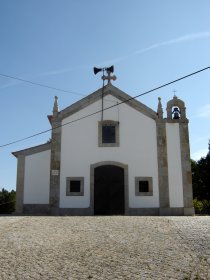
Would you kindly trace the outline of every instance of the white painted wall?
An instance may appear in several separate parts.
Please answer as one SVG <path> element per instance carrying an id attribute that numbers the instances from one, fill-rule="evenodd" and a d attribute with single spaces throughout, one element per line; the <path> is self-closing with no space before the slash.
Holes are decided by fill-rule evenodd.
<path id="1" fill-rule="evenodd" d="M 158 174 L 157 154 L 156 125 L 155 121 L 132 108 L 125 103 L 104 112 L 104 120 L 112 120 L 119 121 L 120 147 L 98 147 L 98 123 L 101 119 L 101 114 L 94 115 L 90 117 L 63 127 L 62 128 L 61 151 L 60 195 L 60 208 L 85 208 L 90 206 L 90 165 L 103 161 L 116 161 L 124 164 L 128 164 L 129 192 L 129 207 L 140 207 L 144 208 L 155 207 L 159 207 Z M 145 197 L 135 196 L 135 176 L 146 176 L 153 177 L 153 196 L 149 196 Z M 66 177 L 75 177 L 84 177 L 84 196 L 76 197 L 66 196 Z M 101 109 L 101 99 L 86 108 L 63 120 L 62 124 L 66 123 Z M 105 96 L 104 107 L 121 102 L 111 95 Z"/>
<path id="2" fill-rule="evenodd" d="M 50 150 L 47 150 L 42 152 L 30 155 L 25 157 L 25 165 L 24 188 L 24 204 L 48 204 L 49 202 L 49 196 L 50 174 Z"/>
<path id="3" fill-rule="evenodd" d="M 170 206 L 171 207 L 183 207 L 183 190 L 182 173 L 181 166 L 180 139 L 179 128 L 179 124 L 175 123 L 167 123 L 166 126 L 167 143 L 168 165 L 169 190 Z"/>

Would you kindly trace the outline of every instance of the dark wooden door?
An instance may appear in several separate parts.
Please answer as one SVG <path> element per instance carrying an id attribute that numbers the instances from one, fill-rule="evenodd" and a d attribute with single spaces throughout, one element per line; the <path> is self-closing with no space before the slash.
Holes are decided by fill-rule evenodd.
<path id="1" fill-rule="evenodd" d="M 124 169 L 120 167 L 112 165 L 106 165 L 95 168 L 94 175 L 94 215 L 124 215 Z"/>

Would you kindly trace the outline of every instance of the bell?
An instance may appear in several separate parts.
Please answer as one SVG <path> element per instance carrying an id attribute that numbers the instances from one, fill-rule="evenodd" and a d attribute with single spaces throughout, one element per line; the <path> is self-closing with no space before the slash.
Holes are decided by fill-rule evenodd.
<path id="1" fill-rule="evenodd" d="M 106 71 L 112 73 L 114 72 L 114 66 L 113 66 L 106 68 Z"/>
<path id="2" fill-rule="evenodd" d="M 102 68 L 93 67 L 95 68 L 93 69 L 94 71 L 95 76 L 98 72 L 102 71 Z"/>
<path id="3" fill-rule="evenodd" d="M 174 118 L 172 119 L 179 119 L 180 117 L 178 112 L 174 112 Z"/>
<path id="4" fill-rule="evenodd" d="M 175 119 L 179 119 L 180 117 L 180 111 L 178 107 L 174 107 L 174 109 L 172 113 L 174 117 L 172 118 Z"/>

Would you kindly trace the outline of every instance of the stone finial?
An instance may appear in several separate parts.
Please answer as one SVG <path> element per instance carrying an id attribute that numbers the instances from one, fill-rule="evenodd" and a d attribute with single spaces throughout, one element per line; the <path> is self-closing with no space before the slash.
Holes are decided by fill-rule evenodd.
<path id="1" fill-rule="evenodd" d="M 161 99 L 162 98 L 158 97 L 158 107 L 157 112 L 158 118 L 161 118 L 162 120 L 163 116 L 163 111 L 162 106 Z"/>
<path id="2" fill-rule="evenodd" d="M 58 98 L 56 95 L 55 97 L 53 109 L 53 115 L 57 114 L 58 112 Z"/>

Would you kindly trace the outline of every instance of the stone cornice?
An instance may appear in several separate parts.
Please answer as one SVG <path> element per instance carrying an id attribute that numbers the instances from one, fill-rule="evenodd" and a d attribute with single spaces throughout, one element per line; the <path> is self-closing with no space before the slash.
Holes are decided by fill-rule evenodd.
<path id="1" fill-rule="evenodd" d="M 189 120 L 187 118 L 183 119 L 171 119 L 165 118 L 163 119 L 157 119 L 157 122 L 168 123 L 179 123 L 177 124 L 189 123 Z"/>
<path id="2" fill-rule="evenodd" d="M 21 156 L 25 156 L 30 155 L 41 152 L 48 150 L 52 149 L 51 148 L 51 143 L 47 143 L 43 144 L 29 148 L 22 150 L 14 152 L 11 153 L 16 157 Z"/>
<path id="3" fill-rule="evenodd" d="M 157 119 L 157 113 L 142 103 L 134 99 L 129 95 L 119 89 L 111 84 L 108 84 L 104 89 L 104 97 L 110 94 L 111 95 L 130 106 L 134 109 L 149 117 L 153 119 Z M 101 88 L 84 98 L 66 108 L 58 113 L 58 118 L 61 120 L 75 113 L 88 106 L 101 99 L 102 92 L 102 88 Z"/>

